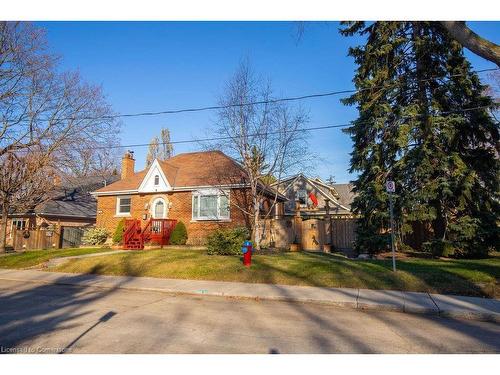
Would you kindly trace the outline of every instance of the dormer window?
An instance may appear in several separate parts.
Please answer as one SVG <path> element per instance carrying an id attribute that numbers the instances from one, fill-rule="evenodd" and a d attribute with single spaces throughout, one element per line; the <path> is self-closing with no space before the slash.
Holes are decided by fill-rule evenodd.
<path id="1" fill-rule="evenodd" d="M 154 185 L 157 186 L 159 185 L 159 175 L 155 175 L 154 180 Z"/>

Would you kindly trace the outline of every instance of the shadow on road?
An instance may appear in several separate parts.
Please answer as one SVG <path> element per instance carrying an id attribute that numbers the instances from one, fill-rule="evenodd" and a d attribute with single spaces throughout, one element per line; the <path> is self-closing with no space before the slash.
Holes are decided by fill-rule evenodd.
<path id="1" fill-rule="evenodd" d="M 93 313 L 92 304 L 103 298 L 112 294 L 121 286 L 128 282 L 131 278 L 123 279 L 112 288 L 99 288 L 91 287 L 96 277 L 92 275 L 76 275 L 57 278 L 56 283 L 61 285 L 43 284 L 27 284 L 20 290 L 11 293 L 6 289 L 0 290 L 0 345 L 4 348 L 12 348 L 20 346 L 26 341 L 58 331 L 79 327 L 76 320 Z M 66 350 L 73 346 L 77 341 L 97 325 L 108 320 L 117 313 L 111 311 L 99 319 L 96 323 L 67 345 Z M 87 283 L 89 286 L 75 286 L 69 285 L 76 282 Z"/>

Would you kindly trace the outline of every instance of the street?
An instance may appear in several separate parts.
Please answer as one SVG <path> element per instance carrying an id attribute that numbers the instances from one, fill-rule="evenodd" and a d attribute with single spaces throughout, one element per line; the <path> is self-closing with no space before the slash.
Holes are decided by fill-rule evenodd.
<path id="1" fill-rule="evenodd" d="M 351 310 L 322 305 L 234 299 L 219 297 L 169 295 L 165 293 L 89 287 L 53 285 L 2 280 L 0 287 L 0 352 L 135 353 L 494 353 L 500 352 L 500 326 L 494 323 L 443 318 L 438 316 L 405 314 L 396 312 Z"/>

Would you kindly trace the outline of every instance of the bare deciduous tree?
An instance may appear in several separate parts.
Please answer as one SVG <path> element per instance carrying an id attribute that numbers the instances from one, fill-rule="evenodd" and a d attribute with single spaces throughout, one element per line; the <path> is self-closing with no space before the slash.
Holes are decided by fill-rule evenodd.
<path id="1" fill-rule="evenodd" d="M 173 156 L 173 145 L 171 144 L 170 133 L 169 129 L 165 128 L 161 128 L 160 137 L 156 136 L 152 139 L 149 145 L 148 153 L 146 159 L 146 165 L 147 167 L 151 165 L 155 159 L 166 160 Z"/>
<path id="2" fill-rule="evenodd" d="M 219 112 L 212 136 L 225 139 L 209 144 L 211 148 L 220 149 L 240 163 L 245 173 L 248 190 L 248 199 L 241 200 L 242 204 L 231 200 L 231 204 L 236 204 L 247 219 L 255 246 L 259 249 L 261 240 L 260 220 L 268 217 L 273 212 L 279 193 L 269 185 L 281 180 L 286 175 L 299 170 L 311 160 L 303 127 L 308 121 L 307 115 L 300 109 L 294 109 L 283 103 L 274 102 L 270 84 L 256 78 L 250 67 L 248 62 L 242 62 L 234 75 L 227 84 L 224 92 L 220 99 L 220 105 L 224 107 Z M 263 205 L 264 200 L 270 204 Z M 248 104 L 257 102 L 262 104 Z"/>
<path id="3" fill-rule="evenodd" d="M 9 153 L 1 158 L 0 165 L 0 206 L 1 210 L 0 235 L 0 251 L 5 250 L 6 240 L 6 232 L 8 216 L 9 212 L 17 212 L 29 209 L 44 201 L 48 197 L 48 193 L 53 186 L 55 174 L 53 170 L 50 166 L 51 162 L 45 154 L 41 154 L 31 153 L 25 156 L 18 156 L 13 153 Z"/>
<path id="4" fill-rule="evenodd" d="M 105 159 L 111 154 L 106 148 L 112 143 L 116 144 L 119 127 L 108 104 L 105 99 L 101 88 L 88 84 L 76 73 L 59 73 L 58 68 L 58 58 L 47 52 L 47 45 L 43 29 L 36 27 L 29 23 L 15 22 L 0 22 L 0 164 L 5 168 L 19 165 L 25 168 L 23 173 L 30 173 L 41 178 L 45 175 L 50 180 L 49 171 L 72 175 L 86 175 L 93 174 L 100 163 L 110 167 Z M 2 208 L 3 212 L 8 212 L 19 206 L 26 206 L 26 202 L 35 201 L 41 197 L 28 197 L 24 194 L 34 195 L 40 191 L 27 187 L 20 186 L 17 194 L 7 188 L 8 195 L 3 197 Z M 1 182 L 5 186 L 11 186 L 11 179 L 18 175 L 15 170 L 2 170 L 2 177 L 7 179 Z M 39 167 L 42 172 L 38 173 L 35 167 Z M 2 229 L 5 234 L 5 222 Z M 45 186 L 39 181 L 39 186 Z"/>

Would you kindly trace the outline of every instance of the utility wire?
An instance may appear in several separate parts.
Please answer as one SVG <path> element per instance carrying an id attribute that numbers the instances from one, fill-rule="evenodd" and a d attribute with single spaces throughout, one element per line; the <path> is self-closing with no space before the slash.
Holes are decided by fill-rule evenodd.
<path id="1" fill-rule="evenodd" d="M 353 125 L 374 123 L 380 119 L 373 119 L 373 120 L 349 122 L 350 123 L 327 125 L 295 129 L 286 132 L 280 131 L 253 133 L 245 135 L 249 138 L 254 137 L 272 135 L 277 135 L 285 133 L 294 133 L 339 128 L 345 128 Z M 199 139 L 190 139 L 168 142 L 170 144 L 177 144 L 198 143 L 220 141 L 241 138 L 238 136 L 222 136 L 220 137 L 215 137 Z M 490 105 L 474 107 L 441 112 L 435 115 L 446 115 L 456 113 L 470 112 L 471 111 L 485 109 L 497 106 L 497 104 Z M 104 149 L 127 148 L 149 147 L 150 143 L 143 143 L 139 144 L 120 145 L 104 146 L 100 146 L 92 147 L 92 149 Z M 409 115 L 400 117 L 401 120 L 416 118 L 423 115 L 421 113 L 416 115 Z M 160 142 L 159 145 L 165 145 L 166 142 Z"/>
<path id="2" fill-rule="evenodd" d="M 352 121 L 348 123 L 327 125 L 295 129 L 287 131 L 282 131 L 262 132 L 246 134 L 245 136 L 250 138 L 261 136 L 286 134 L 322 130 L 338 128 L 345 128 L 356 125 L 370 124 L 380 120 L 388 120 L 385 118 L 377 118 L 372 120 L 360 121 Z M 215 137 L 196 139 L 189 139 L 166 142 L 160 142 L 159 145 L 172 144 L 179 144 L 198 143 L 219 141 L 235 139 L 239 139 L 241 136 L 218 136 L 220 137 Z M 463 113 L 477 110 L 486 109 L 499 106 L 498 104 L 494 103 L 490 105 L 473 107 L 440 112 L 432 115 L 437 116 L 441 116 L 456 113 Z M 110 149 L 129 148 L 148 147 L 151 143 L 138 143 L 140 144 L 117 145 L 97 146 L 87 148 L 89 149 Z M 404 120 L 423 116 L 423 114 L 417 114 L 415 115 L 408 115 L 399 117 L 398 120 Z M 20 150 L 12 150 L 9 152 L 29 152 L 29 149 L 22 149 Z M 448 119 L 439 119 L 436 121 L 444 121 Z"/>
<path id="3" fill-rule="evenodd" d="M 118 114 L 103 116 L 75 117 L 67 117 L 52 119 L 54 121 L 77 120 L 91 120 L 125 118 L 151 116 L 197 112 L 225 109 L 275 103 L 295 101 L 333 96 L 338 95 L 354 93 L 358 93 L 366 91 L 395 87 L 402 84 L 399 82 L 375 86 L 359 89 L 350 89 L 306 95 L 265 100 L 234 104 L 222 105 L 214 105 L 210 106 L 189 108 L 147 112 Z M 448 76 L 447 77 L 437 76 L 420 80 L 418 82 L 424 82 L 436 79 L 449 79 L 459 77 L 471 73 L 481 73 L 499 70 L 500 68 L 490 68 L 463 73 L 459 73 Z"/>

